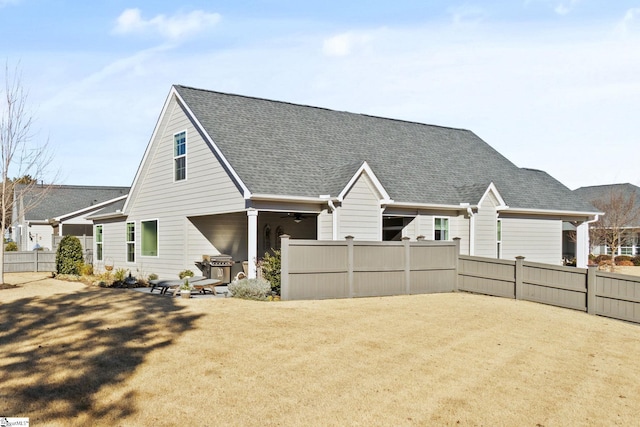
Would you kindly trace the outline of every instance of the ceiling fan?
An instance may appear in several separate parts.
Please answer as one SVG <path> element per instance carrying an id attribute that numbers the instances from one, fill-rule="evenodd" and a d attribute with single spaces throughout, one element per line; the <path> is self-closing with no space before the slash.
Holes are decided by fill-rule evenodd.
<path id="1" fill-rule="evenodd" d="M 299 213 L 286 213 L 288 214 L 281 217 L 284 218 L 293 218 L 294 222 L 299 223 L 304 219 L 309 217 L 303 214 Z"/>

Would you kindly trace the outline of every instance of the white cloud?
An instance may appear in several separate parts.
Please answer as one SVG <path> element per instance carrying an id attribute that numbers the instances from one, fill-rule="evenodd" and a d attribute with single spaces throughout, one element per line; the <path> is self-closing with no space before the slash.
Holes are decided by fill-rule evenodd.
<path id="1" fill-rule="evenodd" d="M 527 5 L 535 2 L 549 4 L 554 4 L 553 9 L 556 14 L 561 15 L 566 15 L 573 11 L 573 10 L 582 0 L 570 0 L 562 1 L 558 2 L 557 0 L 526 0 L 524 5 Z"/>
<path id="2" fill-rule="evenodd" d="M 369 44 L 372 39 L 370 35 L 362 33 L 348 32 L 325 39 L 323 43 L 323 53 L 328 56 L 348 56 L 357 48 L 361 48 Z"/>
<path id="3" fill-rule="evenodd" d="M 186 14 L 180 13 L 172 16 L 158 15 L 150 19 L 144 19 L 140 10 L 134 8 L 123 11 L 116 21 L 116 24 L 113 30 L 113 34 L 127 34 L 136 33 L 140 34 L 155 33 L 159 34 L 168 39 L 173 40 L 179 39 L 200 32 L 217 24 L 221 20 L 221 15 L 216 13 L 209 13 L 198 10 L 190 12 Z"/>
<path id="4" fill-rule="evenodd" d="M 640 8 L 633 8 L 628 10 L 627 11 L 624 17 L 618 25 L 617 30 L 622 33 L 626 33 L 631 31 L 635 28 L 640 28 Z"/>
<path id="5" fill-rule="evenodd" d="M 474 6 L 470 6 L 466 5 L 450 9 L 452 16 L 453 23 L 457 25 L 466 24 L 475 24 L 481 22 L 486 16 L 486 12 L 484 9 Z"/>

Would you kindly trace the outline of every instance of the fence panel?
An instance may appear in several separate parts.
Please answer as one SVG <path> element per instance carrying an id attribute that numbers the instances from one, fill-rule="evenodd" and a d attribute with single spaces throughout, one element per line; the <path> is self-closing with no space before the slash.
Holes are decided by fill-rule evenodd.
<path id="1" fill-rule="evenodd" d="M 8 273 L 17 272 L 52 272 L 56 270 L 55 260 L 56 252 L 46 251 L 18 251 L 14 252 L 4 252 L 4 272 Z"/>
<path id="2" fill-rule="evenodd" d="M 640 323 L 640 277 L 636 277 L 624 275 L 602 272 L 596 273 L 596 301 L 595 314 L 627 321 Z"/>
<path id="3" fill-rule="evenodd" d="M 515 298 L 515 261 L 501 260 L 488 258 L 465 256 L 460 255 L 459 258 L 459 290 L 464 291 L 488 295 L 511 298 Z"/>
<path id="4" fill-rule="evenodd" d="M 587 270 L 571 267 L 553 266 L 553 265 L 525 262 L 523 266 L 523 290 L 520 299 L 583 311 L 587 311 Z"/>
<path id="5" fill-rule="evenodd" d="M 282 240 L 282 299 L 312 299 L 381 296 L 454 291 L 457 278 L 457 254 L 459 250 L 459 242 L 431 242 L 427 241 L 411 242 L 407 240 L 400 242 L 354 242 L 351 237 L 345 241 L 328 241 L 290 240 L 287 235 Z"/>

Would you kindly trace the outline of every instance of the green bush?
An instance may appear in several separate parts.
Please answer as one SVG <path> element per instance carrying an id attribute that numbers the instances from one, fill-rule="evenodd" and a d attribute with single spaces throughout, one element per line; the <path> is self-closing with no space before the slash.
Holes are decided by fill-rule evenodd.
<path id="1" fill-rule="evenodd" d="M 263 301 L 266 300 L 271 291 L 271 287 L 270 283 L 263 279 L 243 279 L 234 281 L 228 285 L 228 289 L 233 297 L 252 300 L 259 300 Z"/>
<path id="2" fill-rule="evenodd" d="M 18 247 L 16 242 L 10 241 L 12 242 L 8 242 L 5 247 L 5 251 L 10 252 L 14 251 L 18 251 Z"/>
<path id="3" fill-rule="evenodd" d="M 83 250 L 79 239 L 76 236 L 69 235 L 62 237 L 56 253 L 56 269 L 58 274 L 80 275 L 81 269 L 84 263 L 83 260 Z"/>
<path id="4" fill-rule="evenodd" d="M 259 266 L 262 272 L 262 277 L 271 284 L 271 290 L 279 295 L 280 295 L 281 285 L 281 251 L 275 250 L 273 255 L 266 253 Z"/>
<path id="5" fill-rule="evenodd" d="M 632 260 L 632 261 L 635 267 L 636 266 L 640 266 L 640 255 L 635 256 Z"/>

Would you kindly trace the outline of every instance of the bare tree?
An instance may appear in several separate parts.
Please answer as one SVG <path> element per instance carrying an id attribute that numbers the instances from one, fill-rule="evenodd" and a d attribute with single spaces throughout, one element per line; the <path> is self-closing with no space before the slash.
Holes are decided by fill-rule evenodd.
<path id="1" fill-rule="evenodd" d="M 636 192 L 626 192 L 619 188 L 612 188 L 608 193 L 597 199 L 590 201 L 594 206 L 605 213 L 596 222 L 591 225 L 590 232 L 590 240 L 596 245 L 608 246 L 614 259 L 620 247 L 630 243 L 629 239 L 631 238 L 633 229 L 640 220 L 640 206 L 636 202 Z M 615 266 L 615 259 L 613 263 Z"/>
<path id="2" fill-rule="evenodd" d="M 0 171 L 1 176 L 0 189 L 1 194 L 0 201 L 0 223 L 2 224 L 3 242 L 0 246 L 0 283 L 4 283 L 4 235 L 11 222 L 10 214 L 15 200 L 14 193 L 15 187 L 19 184 L 22 192 L 38 184 L 38 179 L 44 178 L 46 168 L 51 163 L 52 157 L 48 145 L 48 141 L 40 144 L 34 141 L 33 131 L 34 117 L 28 109 L 28 94 L 23 87 L 21 76 L 17 68 L 12 71 L 6 63 L 5 68 L 5 84 L 4 93 L 0 92 L 0 152 L 1 156 Z M 11 180 L 10 175 L 21 178 Z M 30 201 L 34 204 L 38 202 L 35 200 Z M 27 210 L 30 206 L 23 206 Z"/>

